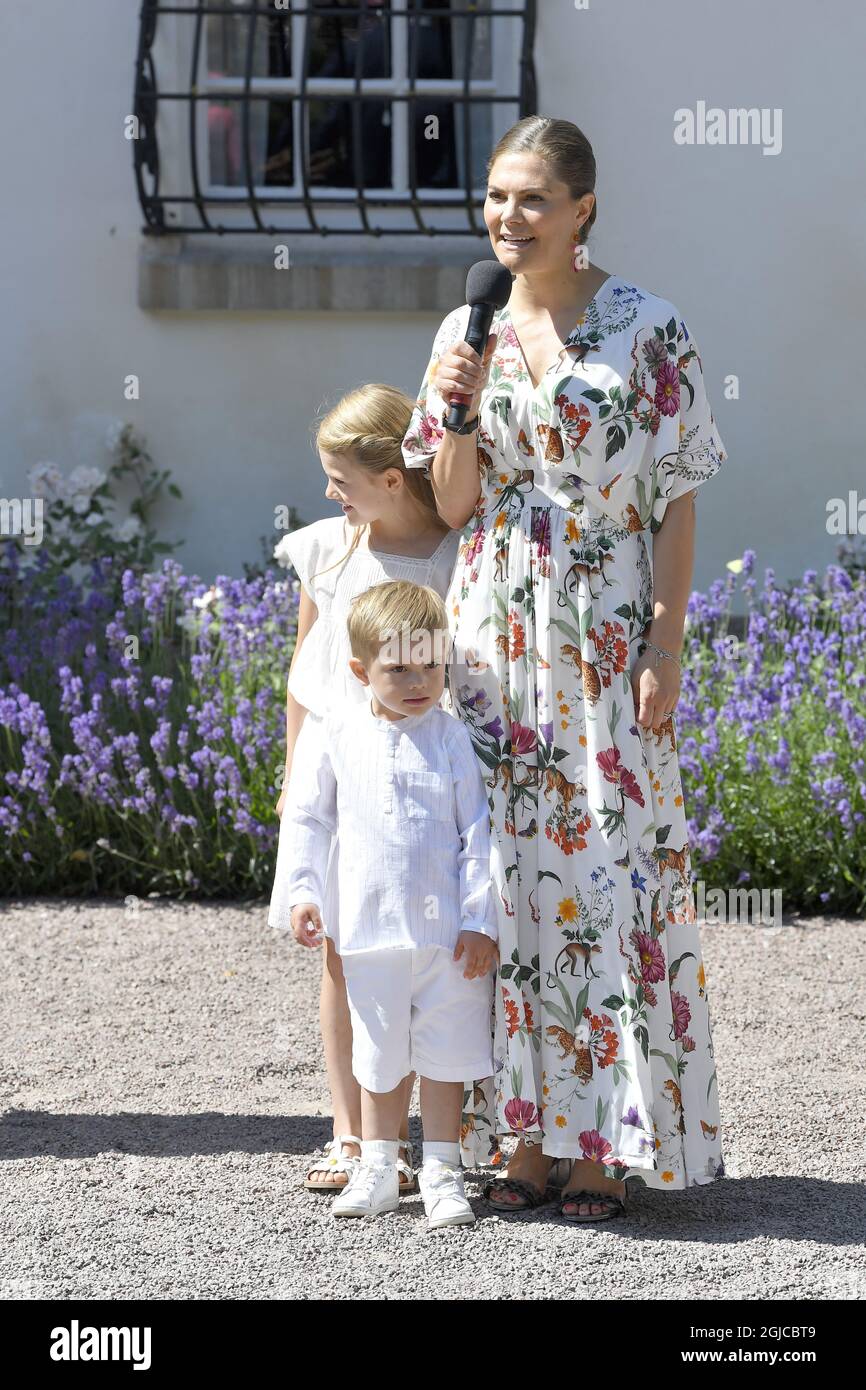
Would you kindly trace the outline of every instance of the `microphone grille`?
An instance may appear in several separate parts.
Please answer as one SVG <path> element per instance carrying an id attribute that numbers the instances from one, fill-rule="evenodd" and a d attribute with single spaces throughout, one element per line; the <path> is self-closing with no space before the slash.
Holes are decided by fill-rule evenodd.
<path id="1" fill-rule="evenodd" d="M 469 270 L 466 281 L 466 302 L 471 305 L 482 303 L 492 304 L 495 309 L 501 309 L 506 305 L 509 299 L 513 282 L 511 272 L 499 260 L 485 260 L 475 263 Z"/>

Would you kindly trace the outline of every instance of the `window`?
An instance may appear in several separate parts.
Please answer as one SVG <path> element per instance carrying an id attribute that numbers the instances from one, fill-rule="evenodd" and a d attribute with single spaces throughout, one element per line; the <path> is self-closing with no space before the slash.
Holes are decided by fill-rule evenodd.
<path id="1" fill-rule="evenodd" d="M 172 4 L 143 0 L 133 109 L 139 118 L 139 138 L 133 144 L 139 194 L 149 234 L 236 232 L 483 235 L 484 162 L 501 133 L 536 106 L 532 56 L 535 4 L 508 0 L 260 0 L 256 3 L 216 0 Z"/>

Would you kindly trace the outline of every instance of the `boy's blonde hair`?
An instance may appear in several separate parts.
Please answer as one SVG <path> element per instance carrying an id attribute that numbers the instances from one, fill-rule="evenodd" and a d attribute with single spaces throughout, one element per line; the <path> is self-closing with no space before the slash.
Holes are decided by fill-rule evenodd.
<path id="1" fill-rule="evenodd" d="M 403 473 L 407 489 L 428 515 L 431 523 L 440 522 L 444 533 L 449 529 L 439 516 L 431 482 L 422 470 L 406 468 L 401 447 L 416 403 L 399 389 L 384 383 L 367 383 L 347 393 L 319 421 L 314 428 L 314 441 L 316 448 L 338 456 L 344 456 L 371 474 L 380 474 L 393 467 Z M 346 561 L 359 544 L 365 527 L 357 526 L 346 554 L 333 564 L 316 573 L 325 573 Z"/>
<path id="2" fill-rule="evenodd" d="M 408 660 L 418 634 L 433 634 L 435 639 L 433 650 L 446 659 L 450 642 L 445 605 L 441 597 L 433 588 L 404 580 L 393 580 L 372 586 L 351 600 L 347 625 L 350 646 L 353 656 L 366 667 L 377 657 L 383 644 L 393 642 L 401 644 Z"/>

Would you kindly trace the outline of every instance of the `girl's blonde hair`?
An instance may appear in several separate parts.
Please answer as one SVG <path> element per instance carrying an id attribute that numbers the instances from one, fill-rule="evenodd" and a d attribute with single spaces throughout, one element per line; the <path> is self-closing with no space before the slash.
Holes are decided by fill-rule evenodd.
<path id="1" fill-rule="evenodd" d="M 406 469 L 401 447 L 416 403 L 399 389 L 383 383 L 364 384 L 345 395 L 319 421 L 314 434 L 315 447 L 338 456 L 351 456 L 351 461 L 372 474 L 380 474 L 390 468 L 396 468 L 404 475 L 405 483 L 415 500 L 443 529 L 447 529 L 438 514 L 432 485 L 425 473 L 418 469 Z M 317 573 L 325 573 L 346 561 L 360 543 L 363 527 L 358 526 L 345 556 Z"/>
<path id="2" fill-rule="evenodd" d="M 568 186 L 571 197 L 576 200 L 590 192 L 595 193 L 597 169 L 592 146 L 584 133 L 570 121 L 536 115 L 531 115 L 523 118 L 506 131 L 492 151 L 486 166 L 488 177 L 497 158 L 502 155 L 528 153 L 536 154 L 549 165 L 555 178 Z M 596 198 L 589 216 L 581 226 L 577 244 L 585 244 L 596 218 L 598 203 Z"/>
<path id="3" fill-rule="evenodd" d="M 391 580 L 372 586 L 350 601 L 347 628 L 352 655 L 366 666 L 377 656 L 383 643 L 394 640 L 410 649 L 418 634 L 440 634 L 441 654 L 445 659 L 450 641 L 445 605 L 441 597 L 432 587 L 405 580 Z"/>

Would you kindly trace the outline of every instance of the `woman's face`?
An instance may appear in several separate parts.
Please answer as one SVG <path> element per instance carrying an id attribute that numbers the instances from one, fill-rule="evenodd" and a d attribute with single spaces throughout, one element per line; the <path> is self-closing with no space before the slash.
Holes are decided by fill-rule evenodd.
<path id="1" fill-rule="evenodd" d="M 589 192 L 577 200 L 573 199 L 566 184 L 553 178 L 549 166 L 540 156 L 525 153 L 501 155 L 491 168 L 484 207 L 484 217 L 496 257 L 515 274 L 549 272 L 570 264 L 574 253 L 573 242 L 579 226 L 590 214 L 595 196 Z"/>
<path id="2" fill-rule="evenodd" d="M 350 456 L 333 454 L 320 449 L 319 453 L 322 466 L 328 481 L 324 496 L 339 503 L 349 523 L 356 526 L 378 520 L 382 513 L 383 491 L 388 488 L 387 476 L 399 470 L 389 469 L 380 474 L 375 474 L 357 464 Z"/>

